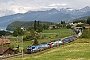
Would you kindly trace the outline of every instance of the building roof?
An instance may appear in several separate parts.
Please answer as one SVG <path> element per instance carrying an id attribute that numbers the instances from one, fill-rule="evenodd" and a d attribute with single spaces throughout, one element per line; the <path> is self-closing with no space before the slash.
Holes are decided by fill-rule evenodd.
<path id="1" fill-rule="evenodd" d="M 5 38 L 1 39 L 0 37 L 0 44 L 10 44 L 11 43 L 9 39 Z"/>
<path id="2" fill-rule="evenodd" d="M 90 26 L 84 26 L 84 28 L 89 29 L 90 27 Z"/>
<path id="3" fill-rule="evenodd" d="M 1 55 L 8 49 L 10 48 L 0 46 L 0 53 Z"/>

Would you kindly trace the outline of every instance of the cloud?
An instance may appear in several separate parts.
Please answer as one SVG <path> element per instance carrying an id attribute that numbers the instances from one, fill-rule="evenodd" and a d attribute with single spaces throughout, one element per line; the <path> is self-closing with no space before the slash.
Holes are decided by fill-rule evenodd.
<path id="1" fill-rule="evenodd" d="M 28 11 L 29 10 L 33 10 L 37 8 L 39 6 L 35 3 L 27 2 L 26 0 L 22 1 L 18 0 L 15 0 L 11 1 L 11 0 L 7 2 L 0 2 L 0 10 L 10 10 L 14 12 L 15 13 L 24 13 Z M 34 0 L 30 0 L 32 1 Z"/>
<path id="2" fill-rule="evenodd" d="M 48 5 L 52 7 L 53 6 L 66 6 L 68 4 L 62 4 L 64 3 L 60 4 L 52 4 Z"/>
<path id="3" fill-rule="evenodd" d="M 19 0 L 0 0 L 0 10 L 10 10 L 14 12 L 15 13 L 24 13 L 28 11 L 29 10 L 40 10 L 44 9 L 47 10 L 45 9 L 57 8 L 57 9 L 65 7 L 76 8 L 74 9 L 78 8 L 82 8 L 86 6 L 90 6 L 90 0 L 21 0 L 23 1 Z"/>
<path id="4" fill-rule="evenodd" d="M 60 7 L 64 7 L 68 4 L 61 3 L 63 4 L 51 4 L 47 6 L 50 8 L 56 8 Z"/>

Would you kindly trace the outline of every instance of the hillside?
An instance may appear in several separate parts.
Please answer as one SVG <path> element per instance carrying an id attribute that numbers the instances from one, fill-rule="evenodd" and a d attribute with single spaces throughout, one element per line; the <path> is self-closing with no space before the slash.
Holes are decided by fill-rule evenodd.
<path id="1" fill-rule="evenodd" d="M 34 21 L 15 21 L 13 22 L 7 26 L 6 30 L 8 30 L 12 31 L 18 27 L 22 27 L 27 28 L 34 25 Z M 39 20 L 40 24 L 45 25 L 49 25 L 56 24 L 52 22 L 40 21 Z"/>
<path id="2" fill-rule="evenodd" d="M 74 20 L 87 20 L 90 16 L 84 16 L 86 17 L 81 17 Z"/>

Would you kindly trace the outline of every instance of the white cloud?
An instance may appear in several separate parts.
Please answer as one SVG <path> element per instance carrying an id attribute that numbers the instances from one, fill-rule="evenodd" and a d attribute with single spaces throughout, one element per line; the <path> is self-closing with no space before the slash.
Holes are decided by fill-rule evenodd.
<path id="1" fill-rule="evenodd" d="M 57 8 L 58 9 L 64 7 L 77 8 L 82 8 L 86 6 L 90 6 L 90 0 L 0 0 L 0 10 L 10 10 L 14 12 L 15 13 L 24 13 L 28 11 L 29 10 L 39 10 L 44 9 Z"/>
<path id="2" fill-rule="evenodd" d="M 10 6 L 10 10 L 14 11 L 14 13 L 24 13 L 30 9 L 30 7 L 26 7 L 14 5 L 12 6 Z"/>
<path id="3" fill-rule="evenodd" d="M 68 4 L 62 4 L 64 3 L 60 4 L 52 4 L 48 5 L 52 7 L 53 6 L 66 6 Z"/>
<path id="4" fill-rule="evenodd" d="M 54 8 L 58 9 L 62 7 L 63 7 L 63 8 L 67 6 L 68 5 L 63 3 L 59 4 L 61 3 L 55 3 L 57 4 L 53 3 L 53 4 L 50 4 L 47 6 L 43 8 Z"/>
<path id="5" fill-rule="evenodd" d="M 66 6 L 68 4 L 61 4 L 62 6 Z"/>

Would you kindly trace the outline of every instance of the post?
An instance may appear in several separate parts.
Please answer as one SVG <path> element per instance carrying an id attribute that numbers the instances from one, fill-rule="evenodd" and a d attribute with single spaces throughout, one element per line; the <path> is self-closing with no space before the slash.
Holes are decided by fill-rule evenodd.
<path id="1" fill-rule="evenodd" d="M 2 52 L 4 52 L 3 47 L 3 40 L 4 36 L 2 34 Z"/>
<path id="2" fill-rule="evenodd" d="M 59 38 L 58 43 L 59 44 L 60 36 L 60 27 L 58 33 L 59 31 L 58 35 L 58 40 Z M 58 45 L 58 46 L 59 46 L 59 45 Z"/>
<path id="3" fill-rule="evenodd" d="M 18 47 L 18 36 L 16 37 L 17 43 L 16 41 Z"/>
<path id="4" fill-rule="evenodd" d="M 40 44 L 41 44 L 42 32 L 40 32 Z"/>
<path id="5" fill-rule="evenodd" d="M 24 56 L 23 51 L 23 35 L 22 38 L 22 58 Z"/>
<path id="6" fill-rule="evenodd" d="M 59 31 L 58 35 L 59 40 L 60 38 L 60 27 L 58 33 Z"/>

